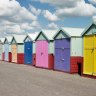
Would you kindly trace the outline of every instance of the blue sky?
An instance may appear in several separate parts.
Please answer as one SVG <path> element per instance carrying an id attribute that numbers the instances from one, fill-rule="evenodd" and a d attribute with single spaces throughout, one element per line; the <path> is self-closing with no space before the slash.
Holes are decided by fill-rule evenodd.
<path id="1" fill-rule="evenodd" d="M 41 31 L 43 29 L 59 29 L 62 27 L 76 27 L 85 28 L 89 25 L 94 21 L 95 23 L 96 17 L 96 0 L 0 0 L 0 27 L 1 25 L 0 34 L 2 36 L 16 34 L 25 34 L 29 32 Z"/>
<path id="2" fill-rule="evenodd" d="M 67 27 L 80 27 L 84 28 L 88 26 L 88 24 L 89 26 L 92 21 L 92 16 L 87 16 L 77 17 L 79 16 L 75 17 L 74 16 L 72 17 L 65 17 L 64 19 L 57 21 L 56 20 L 56 24 L 58 24 L 59 28 L 64 26 Z M 22 6 L 26 7 L 27 9 L 29 7 L 29 3 L 30 4 L 35 7 L 35 8 L 44 10 L 48 10 L 52 12 L 56 11 L 55 10 L 55 7 L 47 3 L 40 3 L 40 1 L 38 0 L 39 1 L 29 0 L 17 0 L 21 5 Z M 43 26 L 49 23 L 44 17 L 40 15 L 39 17 L 39 21 Z M 87 0 L 85 0 L 86 3 L 91 4 L 95 6 L 96 5 L 91 3 Z"/>

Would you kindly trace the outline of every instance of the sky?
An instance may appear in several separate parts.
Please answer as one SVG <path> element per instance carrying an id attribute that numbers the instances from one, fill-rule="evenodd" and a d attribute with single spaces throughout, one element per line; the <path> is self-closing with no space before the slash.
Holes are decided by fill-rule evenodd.
<path id="1" fill-rule="evenodd" d="M 0 33 L 0 37 L 3 37 L 7 35 L 20 34 L 25 34 L 33 32 L 39 32 L 43 29 L 59 29 L 63 27 L 74 27 L 85 28 L 91 24 L 91 23 L 96 21 L 96 0 L 0 0 Z"/>

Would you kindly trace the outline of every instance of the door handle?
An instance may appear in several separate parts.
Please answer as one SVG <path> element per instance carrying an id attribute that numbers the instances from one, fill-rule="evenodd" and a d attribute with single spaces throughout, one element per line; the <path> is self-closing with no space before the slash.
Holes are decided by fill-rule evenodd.
<path id="1" fill-rule="evenodd" d="M 29 47 L 28 50 L 30 49 Z"/>
<path id="2" fill-rule="evenodd" d="M 60 49 L 64 50 L 66 48 L 63 47 Z"/>
<path id="3" fill-rule="evenodd" d="M 61 59 L 63 61 L 66 59 Z"/>
<path id="4" fill-rule="evenodd" d="M 43 55 L 43 52 L 41 52 L 41 55 Z"/>

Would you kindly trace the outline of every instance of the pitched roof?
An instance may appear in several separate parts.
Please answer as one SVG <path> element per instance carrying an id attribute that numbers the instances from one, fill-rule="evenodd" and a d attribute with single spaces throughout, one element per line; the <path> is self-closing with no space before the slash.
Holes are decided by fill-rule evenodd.
<path id="1" fill-rule="evenodd" d="M 43 33 L 45 37 L 49 40 L 53 40 L 53 36 L 57 33 L 58 30 L 49 30 L 43 29 L 37 36 L 35 40 L 36 40 L 38 36 L 42 33 Z"/>
<path id="2" fill-rule="evenodd" d="M 25 43 L 23 42 L 26 36 L 27 35 L 13 35 L 14 40 L 15 38 L 16 43 Z"/>
<path id="3" fill-rule="evenodd" d="M 63 27 L 62 30 L 70 36 L 68 37 L 77 36 L 82 36 L 82 34 L 84 30 L 83 28 L 73 28 L 67 27 Z"/>
<path id="4" fill-rule="evenodd" d="M 0 38 L 1 43 L 4 43 L 5 39 L 6 38 Z"/>
<path id="5" fill-rule="evenodd" d="M 13 36 L 7 36 L 4 38 L 8 40 L 8 43 L 11 43 Z"/>
<path id="6" fill-rule="evenodd" d="M 96 25 L 95 21 L 94 23 L 93 21 L 87 28 L 86 27 L 82 34 L 82 37 L 92 25 Z"/>
<path id="7" fill-rule="evenodd" d="M 33 32 L 35 33 L 31 33 L 27 35 L 30 39 L 31 38 L 32 41 L 34 41 L 38 35 L 40 33 L 38 32 Z"/>
<path id="8" fill-rule="evenodd" d="M 81 37 L 84 30 L 83 28 L 76 28 L 66 27 L 62 27 L 61 30 L 69 37 L 74 37 L 72 36 Z M 60 31 L 60 30 L 54 35 L 54 39 Z"/>

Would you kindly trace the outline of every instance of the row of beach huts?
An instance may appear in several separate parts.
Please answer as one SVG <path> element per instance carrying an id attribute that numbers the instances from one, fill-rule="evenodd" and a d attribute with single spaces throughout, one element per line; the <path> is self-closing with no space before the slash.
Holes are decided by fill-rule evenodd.
<path id="1" fill-rule="evenodd" d="M 74 73 L 79 74 L 82 76 L 96 78 L 96 27 L 95 23 L 92 23 L 89 27 L 84 30 L 85 29 L 77 28 L 72 28 L 66 27 L 62 28 L 59 30 L 43 30 L 39 32 L 36 32 L 25 35 L 21 35 L 5 36 L 4 38 L 0 38 L 0 60 L 3 61 L 11 62 L 19 64 L 23 64 L 32 65 L 36 67 L 54 70 L 60 71 L 68 73 Z"/>

